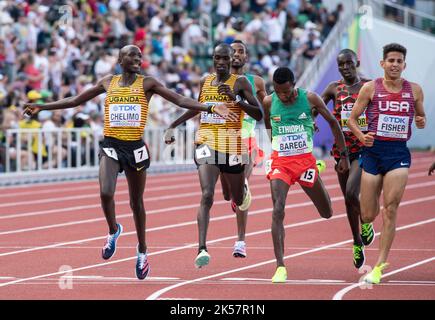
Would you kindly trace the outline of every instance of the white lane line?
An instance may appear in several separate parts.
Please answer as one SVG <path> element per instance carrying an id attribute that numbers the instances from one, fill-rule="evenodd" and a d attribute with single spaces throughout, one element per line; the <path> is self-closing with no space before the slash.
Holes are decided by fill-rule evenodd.
<path id="1" fill-rule="evenodd" d="M 8 215 L 0 216 L 0 220 L 6 219 L 27 217 L 31 216 L 35 216 L 49 214 L 55 214 L 78 210 L 98 208 L 99 209 L 101 208 L 101 204 L 96 204 L 92 205 L 86 205 L 71 207 L 37 211 L 27 213 L 23 213 Z M 169 207 L 160 209 L 150 210 L 146 210 L 146 215 L 151 214 L 170 211 L 181 210 L 198 207 L 198 203 L 188 205 Z M 271 186 L 268 184 L 260 184 L 249 187 L 251 190 L 265 188 Z M 298 189 L 294 190 L 290 190 L 289 194 L 295 194 L 304 193 L 303 189 Z M 252 198 L 257 199 L 270 198 L 270 193 L 265 195 L 259 195 Z M 116 201 L 116 206 L 124 205 L 125 204 L 129 204 L 129 199 L 124 201 Z M 214 201 L 214 205 L 227 204 L 230 202 L 223 200 L 218 201 Z M 145 202 L 154 200 L 157 201 L 164 199 L 160 197 L 156 197 L 153 199 L 149 198 L 145 198 Z M 117 218 L 122 217 L 131 217 L 131 213 L 127 213 L 117 216 Z M 327 186 L 327 188 L 335 189 L 340 186 L 337 184 Z M 184 193 L 179 195 L 179 199 L 185 197 L 189 194 Z M 194 195 L 200 195 L 200 192 L 195 192 Z M 164 197 L 168 199 L 168 196 Z M 174 198 L 172 195 L 170 198 Z M 105 220 L 103 217 L 101 220 Z"/>
<path id="2" fill-rule="evenodd" d="M 67 226 L 84 224 L 89 223 L 100 221 L 105 221 L 104 217 L 99 218 L 90 219 L 82 220 L 77 220 L 70 222 L 36 227 L 30 228 L 18 229 L 7 231 L 0 232 L 0 236 L 26 232 L 31 232 L 36 231 Z M 146 211 L 147 216 L 153 214 L 165 212 L 172 212 L 176 211 L 189 209 L 198 207 L 198 204 L 193 204 L 189 205 L 185 205 L 159 209 Z M 131 218 L 131 213 L 123 213 L 118 215 L 116 219 Z M 270 198 L 270 194 L 254 196 L 251 199 L 256 200 L 267 198 Z M 300 194 L 305 192 L 301 189 L 296 190 L 289 191 L 289 195 Z M 221 200 L 214 202 L 214 206 L 224 204 L 228 205 L 228 201 Z M 331 185 L 326 189 L 330 190 L 339 188 L 338 184 Z M 303 207 L 313 202 L 308 201 L 303 203 Z M 258 211 L 253 211 L 248 214 L 256 213 Z M 343 197 L 338 197 L 337 200 L 343 199 Z M 255 187 L 250 187 L 251 191 Z M 435 182 L 432 183 L 435 185 Z"/>
<path id="3" fill-rule="evenodd" d="M 434 257 L 420 261 L 416 263 L 406 266 L 383 275 L 382 278 L 383 279 L 391 275 L 393 275 L 424 264 L 431 262 L 435 260 L 435 255 Z M 332 300 L 342 300 L 345 294 L 358 287 L 363 286 L 367 286 L 368 284 L 364 282 L 358 282 L 360 283 L 355 283 L 349 286 L 344 288 L 339 291 L 333 296 Z M 399 228 L 395 230 L 399 230 Z"/>
<path id="4" fill-rule="evenodd" d="M 154 300 L 158 298 L 163 294 L 176 288 L 201 281 L 226 275 L 232 273 L 246 270 L 262 266 L 273 263 L 277 263 L 275 259 L 268 260 L 258 263 L 240 268 L 234 269 L 219 273 L 178 283 L 159 290 L 155 292 L 146 298 L 146 300 Z M 305 251 L 290 255 L 284 257 L 284 260 L 324 250 L 329 248 L 334 247 L 353 242 L 353 238 L 349 240 L 347 240 L 320 247 Z M 434 218 L 407 225 L 400 227 L 395 230 L 398 231 L 430 223 L 435 222 L 435 218 Z M 381 234 L 378 231 L 377 235 Z"/>
<path id="5" fill-rule="evenodd" d="M 105 239 L 107 236 L 100 236 L 96 237 L 73 241 L 53 244 L 45 246 L 35 247 L 27 249 L 3 253 L 0 254 L 0 257 L 23 253 L 31 252 L 36 251 L 66 246 L 76 244 Z M 196 220 L 175 224 L 152 228 L 148 229 L 147 232 L 163 230 L 191 225 L 196 225 Z M 401 206 L 411 205 L 423 202 L 435 200 L 435 196 L 430 196 L 432 197 L 428 197 L 405 201 L 401 202 Z M 300 203 L 287 205 L 285 208 L 288 209 L 307 206 L 313 205 L 311 201 L 310 201 Z M 250 212 L 250 216 L 269 212 L 273 211 L 270 206 L 269 208 L 261 209 Z M 234 214 L 231 214 L 222 216 L 209 219 L 212 221 L 217 221 L 234 218 Z M 123 236 L 136 235 L 135 231 L 123 233 Z M 344 199 L 342 197 L 335 197 L 331 198 L 332 203 L 333 202 Z M 341 214 L 341 215 L 333 217 L 342 217 L 346 214 Z"/>
<path id="6" fill-rule="evenodd" d="M 0 284 L 0 287 L 3 287 L 15 284 L 53 276 L 59 276 L 68 273 L 96 268 L 124 262 L 136 259 L 136 256 L 131 257 L 98 264 L 90 265 L 73 269 L 35 276 L 16 280 Z M 235 269 L 212 276 L 197 279 L 186 282 L 182 282 L 181 286 L 192 282 L 196 282 L 205 279 L 212 278 L 223 275 L 275 262 L 275 259 L 274 259 L 243 268 Z M 284 257 L 285 259 L 323 250 L 332 247 L 339 246 L 345 244 L 350 243 L 354 240 L 352 239 L 325 246 L 305 251 L 299 253 Z M 284 226 L 286 228 L 296 227 L 306 225 L 338 219 L 347 216 L 346 213 L 338 216 L 334 216 L 327 220 L 322 218 L 297 223 Z M 147 254 L 151 256 L 196 247 L 197 243 L 164 250 Z M 208 241 L 209 244 L 234 239 L 238 236 L 229 236 Z M 270 232 L 270 228 L 249 233 L 245 236 L 250 236 L 262 234 Z M 435 219 L 430 219 L 421 222 L 409 225 L 409 227 L 429 223 L 435 221 Z M 157 293 L 161 291 L 159 291 L 151 295 L 158 297 Z M 167 291 L 171 290 L 172 287 L 166 287 Z M 399 228 L 401 230 L 407 226 Z"/>
<path id="7" fill-rule="evenodd" d="M 138 257 L 135 256 L 127 258 L 86 266 L 67 270 L 26 278 L 18 279 L 13 281 L 0 284 L 0 288 L 1 287 L 33 280 L 54 276 L 62 275 L 68 273 L 85 270 L 101 267 L 124 262 L 136 259 Z M 188 245 L 177 247 L 150 253 L 147 255 L 150 256 L 172 252 L 196 247 L 199 244 L 194 243 Z M 314 223 L 328 221 L 322 218 L 311 220 L 287 225 L 286 224 L 285 228 L 289 228 L 312 224 Z M 230 236 L 226 237 L 220 238 L 214 240 L 208 241 L 208 244 L 229 240 L 238 238 L 236 236 Z M 247 233 L 246 236 L 252 236 L 266 233 L 270 232 L 270 228 L 262 230 L 249 233 Z M 329 220 L 337 219 L 345 217 L 347 215 L 343 214 L 341 215 L 332 217 Z M 192 223 L 196 223 L 196 221 L 192 221 Z M 232 218 L 234 215 L 231 215 Z"/>
<path id="8" fill-rule="evenodd" d="M 321 279 L 287 279 L 286 282 L 291 283 L 327 283 L 325 284 L 334 283 L 343 283 L 347 282 L 343 280 Z M 225 278 L 218 280 L 221 281 L 234 281 L 238 282 L 253 281 L 265 282 L 270 283 L 272 279 L 268 278 L 253 278 L 233 277 L 228 277 L 230 278 Z"/>
<path id="9" fill-rule="evenodd" d="M 89 188 L 98 188 L 98 181 L 97 177 L 92 179 L 74 180 L 54 182 L 48 183 L 35 183 L 12 186 L 6 186 L 0 187 L 0 190 L 3 191 L 0 197 L 4 197 L 22 195 L 31 194 L 46 193 L 45 190 L 49 190 L 51 192 L 55 192 L 60 189 L 61 190 L 71 190 L 71 185 L 81 184 L 79 185 L 87 184 Z M 166 182 L 186 181 L 186 178 L 197 177 L 196 171 L 192 171 L 184 173 L 179 173 L 173 177 L 166 177 L 165 174 L 157 175 L 147 175 L 147 185 L 152 184 L 161 184 L 160 180 L 162 179 Z M 127 184 L 125 176 L 120 176 L 117 182 L 117 186 L 127 186 Z M 33 191 L 22 191 L 24 192 L 15 191 L 12 193 L 6 193 L 12 189 L 29 189 L 29 184 Z M 53 186 L 54 188 L 50 189 L 41 189 L 41 187 L 50 187 Z"/>
<path id="10" fill-rule="evenodd" d="M 42 250 L 47 249 L 61 247 L 69 245 L 83 243 L 97 240 L 101 240 L 106 239 L 106 236 L 100 236 L 91 238 L 66 242 L 60 243 L 44 246 L 9 252 L 3 253 L 0 254 L 0 257 L 16 254 Z M 155 231 L 171 229 L 181 227 L 192 225 L 196 225 L 197 221 L 195 220 L 170 225 L 166 225 L 147 229 L 147 232 L 151 232 Z M 304 202 L 295 204 L 287 205 L 286 209 L 308 206 L 312 205 L 311 201 Z M 234 219 L 234 213 L 218 217 L 210 218 L 210 221 L 217 221 L 229 219 Z M 270 212 L 272 211 L 272 208 L 264 208 L 266 209 L 261 209 L 250 212 L 250 216 Z M 131 235 L 136 235 L 136 231 L 132 231 L 130 232 L 124 232 L 122 235 L 123 237 Z M 345 214 L 339 214 L 341 215 L 336 215 L 332 218 L 341 218 L 347 215 Z M 335 201 L 343 199 L 343 197 L 338 197 L 334 198 L 331 198 L 331 201 Z M 309 221 L 324 221 L 323 217 L 318 219 Z M 294 223 L 295 226 L 304 225 L 299 223 Z M 435 200 L 435 196 L 433 196 L 431 200 Z M 418 199 L 419 202 L 423 201 L 422 199 Z M 270 231 L 268 228 L 264 231 Z"/>
<path id="11" fill-rule="evenodd" d="M 92 184 L 94 185 L 76 186 L 73 187 L 69 186 L 63 188 L 45 189 L 41 190 L 35 189 L 23 192 L 7 193 L 0 194 L 0 198 L 8 198 L 21 197 L 29 195 L 58 194 L 65 191 L 67 192 L 86 191 L 93 191 L 93 193 L 99 193 L 99 185 L 97 180 Z M 147 181 L 147 186 L 146 191 L 149 192 L 169 190 L 177 189 L 181 188 L 179 184 L 174 184 L 163 186 L 161 186 L 162 183 L 158 181 Z M 165 184 L 167 182 L 183 181 L 183 187 L 199 186 L 199 182 L 197 176 L 192 174 L 186 177 L 181 177 L 176 179 L 164 180 Z M 126 190 L 117 191 L 117 194 L 128 194 L 128 185 L 125 179 L 117 182 L 117 188 L 125 188 Z M 251 177 L 252 181 L 256 181 L 260 180 L 260 176 Z M 153 182 L 159 186 L 151 186 L 148 184 L 153 184 Z M 83 199 L 90 197 L 88 196 L 82 195 Z M 50 199 L 55 199 L 54 197 L 50 197 Z M 186 183 L 190 181 L 192 183 Z M 62 199 L 61 197 L 56 199 Z M 88 194 L 89 192 L 85 193 Z"/>
<path id="12" fill-rule="evenodd" d="M 98 197 L 98 193 L 93 193 L 91 194 L 70 196 L 64 197 L 56 197 L 43 199 L 39 200 L 21 201 L 4 203 L 0 204 L 0 208 L 5 207 L 11 207 L 27 205 L 31 205 L 44 204 L 58 202 L 87 199 L 94 199 Z M 188 193 L 163 196 L 147 197 L 144 198 L 145 201 L 153 201 L 166 200 L 176 198 L 181 198 L 187 196 L 193 196 L 199 194 L 199 192 L 192 192 Z M 161 187 L 160 190 L 165 190 L 180 189 L 180 185 L 176 188 L 173 186 L 166 187 Z M 128 194 L 129 190 L 124 190 L 117 192 L 117 195 L 123 195 Z M 197 183 L 187 185 L 183 185 L 183 187 L 189 187 L 198 186 Z"/>
<path id="13" fill-rule="evenodd" d="M 97 180 L 95 179 L 82 179 L 78 180 L 74 180 L 28 184 L 12 186 L 0 186 L 0 191 L 2 191 L 0 198 L 14 196 L 31 194 L 48 193 L 44 190 L 50 190 L 47 192 L 56 192 L 60 190 L 71 190 L 71 184 L 95 184 L 93 188 L 98 187 Z M 169 173 L 149 174 L 147 180 L 147 185 L 154 183 L 159 184 L 162 178 L 165 182 L 169 181 L 173 182 L 178 181 L 185 181 L 186 177 L 197 176 L 197 171 L 195 170 L 177 173 Z M 413 164 L 419 164 L 433 162 L 433 156 L 422 156 L 411 160 Z M 33 187 L 33 191 L 25 191 L 21 193 L 15 191 L 14 193 L 6 193 L 11 189 L 25 189 L 29 188 L 29 185 Z M 127 185 L 125 177 L 120 176 L 117 185 Z M 55 188 L 51 189 L 35 190 L 36 188 L 45 187 L 50 187 L 52 186 Z M 255 179 L 258 175 L 254 175 L 250 178 Z M 61 188 L 58 186 L 66 186 L 66 188 Z"/>
<path id="14" fill-rule="evenodd" d="M 428 284 L 435 285 L 435 281 L 423 280 L 424 281 L 410 280 L 403 281 L 399 280 L 389 280 L 388 283 L 409 284 Z"/>
<path id="15" fill-rule="evenodd" d="M 48 225 L 30 228 L 17 229 L 13 230 L 0 232 L 0 236 L 15 234 L 20 233 L 31 232 L 57 228 L 70 226 L 79 225 L 101 221 L 105 221 L 104 216 L 99 218 L 90 219 L 82 220 L 75 220 L 71 222 L 67 222 L 58 224 Z M 198 204 L 192 204 L 190 205 L 178 206 L 170 208 L 164 208 L 155 210 L 151 210 L 146 212 L 147 215 L 155 214 L 163 212 L 173 212 L 179 210 L 184 210 L 198 207 Z M 435 185 L 435 181 L 430 182 L 413 184 L 406 186 L 407 190 L 418 188 L 423 188 Z M 131 217 L 131 213 L 123 213 L 116 216 L 118 220 Z M 261 199 L 270 198 L 270 194 L 264 194 L 266 195 L 252 196 L 253 200 L 257 200 Z M 301 188 L 296 190 L 292 190 L 288 193 L 289 197 L 291 195 L 305 193 Z M 338 184 L 326 186 L 327 191 L 332 190 L 339 188 Z M 227 204 L 228 202 L 224 200 L 215 201 L 214 206 L 218 205 Z M 333 199 L 339 200 L 343 199 L 343 197 L 338 197 Z M 311 202 L 309 201 L 303 204 L 311 204 Z M 427 199 L 426 197 L 421 199 Z"/>
<path id="16" fill-rule="evenodd" d="M 36 204 L 40 204 L 69 201 L 84 199 L 93 199 L 98 196 L 94 193 L 90 194 L 84 194 L 72 196 L 62 197 L 53 197 L 37 200 L 6 202 L 0 204 L 0 208 L 9 207 L 28 205 L 32 206 Z M 178 194 L 167 196 L 160 196 L 147 198 L 146 194 L 145 192 L 144 201 L 156 201 L 168 199 L 178 198 L 182 198 L 186 196 L 192 196 L 201 194 L 201 192 L 196 192 L 182 194 Z M 427 171 L 414 173 L 409 174 L 408 178 L 415 178 L 420 177 L 427 176 Z M 158 190 L 167 190 L 178 189 L 184 186 L 176 185 L 170 186 L 163 186 Z M 337 179 L 335 174 L 330 174 L 322 176 L 322 180 L 325 181 L 333 179 Z M 251 189 L 259 188 L 270 185 L 267 182 L 266 184 L 256 185 L 252 186 Z M 128 194 L 128 190 L 121 190 L 117 192 L 117 195 L 124 195 Z M 198 186 L 199 190 L 199 181 L 195 183 L 192 183 L 186 186 Z M 122 201 L 122 203 L 129 203 L 129 201 Z M 97 204 L 93 204 L 90 206 L 94 206 Z"/>
<path id="17" fill-rule="evenodd" d="M 81 276 L 75 275 L 65 275 L 61 277 L 62 279 L 91 280 L 112 281 L 126 280 L 129 281 L 133 280 L 135 281 L 139 280 L 135 277 L 110 277 L 94 275 L 85 275 Z M 176 277 L 151 277 L 147 278 L 147 279 L 160 281 L 158 280 L 180 280 L 180 278 Z M 56 280 L 58 279 L 53 279 Z"/>
<path id="18" fill-rule="evenodd" d="M 58 194 L 64 191 L 86 191 L 84 190 L 94 191 L 93 193 L 99 193 L 99 185 L 97 180 L 94 185 L 90 186 L 78 186 L 62 188 L 39 190 L 34 190 L 23 192 L 19 192 L 7 194 L 1 194 L 0 198 L 7 198 L 22 197 L 27 195 Z M 146 191 L 149 192 L 178 189 L 181 187 L 177 184 L 168 185 L 164 186 L 161 186 L 161 182 L 159 182 L 158 186 L 148 186 L 148 180 L 147 185 Z M 117 188 L 126 187 L 126 190 L 121 190 L 116 193 L 119 194 L 128 194 L 128 187 L 127 182 L 123 180 L 117 183 Z M 176 181 L 184 181 L 183 187 L 187 187 L 198 186 L 199 182 L 197 181 L 193 181 L 189 184 L 185 176 L 184 178 L 176 179 Z M 73 195 L 68 197 L 50 197 L 48 202 L 70 200 L 74 200 L 76 199 Z M 83 195 L 90 193 L 87 192 L 77 196 L 80 196 L 84 199 L 92 197 L 89 195 Z M 33 203 L 44 200 L 45 199 L 39 200 L 31 200 L 28 202 Z M 10 206 L 14 205 L 15 202 L 11 202 Z M 7 203 L 5 203 L 1 207 L 5 207 Z M 198 180 L 196 179 L 188 179 L 191 180 Z M 168 182 L 167 179 L 163 181 Z"/>
<path id="19" fill-rule="evenodd" d="M 72 211 L 88 209 L 100 209 L 102 204 L 98 203 L 98 204 L 85 205 L 62 208 L 60 208 L 22 213 L 0 216 L 0 220 L 6 219 L 19 218 L 49 214 L 59 214 Z M 198 207 L 197 203 L 189 205 L 178 206 L 147 211 L 148 214 L 163 212 L 170 210 L 174 211 L 177 210 L 181 210 Z M 429 182 L 413 184 L 406 187 L 408 189 L 418 188 L 421 186 L 431 186 L 435 184 L 434 180 Z M 271 186 L 268 184 L 258 184 L 250 187 L 252 189 L 257 189 L 269 187 Z M 297 189 L 289 191 L 289 195 L 294 194 L 304 193 L 303 189 Z M 126 200 L 124 201 L 116 201 L 116 206 L 128 205 L 130 201 Z M 255 195 L 254 199 L 270 198 L 270 193 L 256 196 Z M 333 185 L 326 185 L 327 190 L 331 190 L 339 187 L 338 183 Z M 145 201 L 155 201 L 164 200 L 160 197 L 156 197 L 152 198 L 146 198 Z M 411 174 L 409 178 L 419 177 L 426 174 L 418 173 L 416 174 Z M 330 176 L 328 177 L 322 177 L 323 181 L 334 179 L 336 176 Z M 117 216 L 122 218 L 131 216 L 131 213 L 126 213 L 119 216 Z M 222 200 L 214 203 L 216 205 L 227 203 L 226 201 Z M 184 197 L 188 194 L 182 194 L 178 197 Z M 195 192 L 194 195 L 200 195 L 200 192 Z M 172 195 L 170 198 L 174 198 Z M 100 219 L 104 221 L 104 218 Z M 167 200 L 168 196 L 165 197 Z"/>

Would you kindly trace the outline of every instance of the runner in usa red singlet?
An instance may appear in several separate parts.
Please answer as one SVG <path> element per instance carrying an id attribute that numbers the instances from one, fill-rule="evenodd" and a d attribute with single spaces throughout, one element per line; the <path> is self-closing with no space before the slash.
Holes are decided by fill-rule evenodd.
<path id="1" fill-rule="evenodd" d="M 348 172 L 341 173 L 337 171 L 337 175 L 341 189 L 345 199 L 346 210 L 353 237 L 353 263 L 356 268 L 360 268 L 365 262 L 364 246 L 370 245 L 374 240 L 374 234 L 373 223 L 361 224 L 361 234 L 360 231 L 360 204 L 359 199 L 361 175 L 361 169 L 358 162 L 364 144 L 352 133 L 347 125 L 348 120 L 357 97 L 362 86 L 369 80 L 361 78 L 358 74 L 357 69 L 360 63 L 355 52 L 349 49 L 344 49 L 339 52 L 337 59 L 338 69 L 343 78 L 330 83 L 322 94 L 322 98 L 327 105 L 331 99 L 334 103 L 333 114 L 339 123 L 344 135 L 347 149 L 349 153 L 350 169 Z M 363 132 L 367 132 L 368 128 L 366 114 L 364 113 L 358 118 L 358 124 Z M 340 153 L 335 143 L 331 152 L 337 164 L 340 159 Z"/>
<path id="2" fill-rule="evenodd" d="M 369 223 L 374 221 L 380 211 L 379 199 L 382 191 L 384 200 L 382 212 L 383 224 L 380 239 L 380 253 L 374 269 L 363 278 L 366 282 L 376 284 L 380 282 L 383 270 L 387 267 L 387 259 L 395 234 L 397 211 L 404 192 L 408 177 L 408 171 L 411 164 L 411 156 L 406 144 L 411 136 L 411 125 L 414 119 L 417 127 L 422 130 L 425 126 L 426 121 L 423 103 L 423 92 L 419 85 L 401 78 L 402 73 L 406 66 L 405 60 L 407 49 L 400 44 L 392 43 L 383 47 L 383 59 L 380 63 L 384 71 L 384 77 L 366 83 L 362 88 L 348 120 L 348 126 L 365 147 L 361 157 L 362 174 L 361 183 L 361 218 L 364 223 Z M 358 124 L 358 119 L 365 110 L 367 115 L 368 125 L 368 133 L 363 133 Z"/>

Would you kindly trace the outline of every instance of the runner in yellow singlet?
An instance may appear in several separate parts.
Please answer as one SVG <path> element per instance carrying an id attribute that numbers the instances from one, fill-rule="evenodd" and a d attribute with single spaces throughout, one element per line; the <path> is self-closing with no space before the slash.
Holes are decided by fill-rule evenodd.
<path id="1" fill-rule="evenodd" d="M 231 73 L 233 74 L 246 76 L 251 85 L 253 92 L 261 103 L 267 94 L 265 86 L 265 81 L 260 77 L 256 75 L 245 73 L 245 65 L 248 60 L 248 54 L 246 46 L 241 40 L 235 40 L 231 45 L 234 51 Z M 249 161 L 245 167 L 245 187 L 250 195 L 248 180 L 251 175 L 254 166 L 262 160 L 263 156 L 263 151 L 257 145 L 255 133 L 256 120 L 245 113 L 242 125 L 242 141 L 246 146 L 249 157 Z M 245 237 L 248 214 L 248 210 L 241 211 L 232 200 L 231 207 L 237 216 L 237 224 L 238 238 L 234 245 L 233 252 L 233 256 L 243 258 L 247 257 Z M 231 200 L 228 183 L 224 178 L 224 175 L 221 173 L 220 177 L 224 199 L 228 201 Z"/>
<path id="2" fill-rule="evenodd" d="M 154 78 L 140 75 L 142 56 L 141 50 L 137 46 L 127 45 L 120 50 L 118 61 L 123 70 L 121 75 L 109 75 L 103 78 L 94 86 L 76 96 L 45 104 L 26 104 L 24 113 L 29 115 L 36 114 L 41 110 L 48 110 L 72 108 L 80 105 L 107 91 L 105 103 L 104 132 L 104 139 L 101 145 L 99 177 L 101 203 L 109 228 L 109 233 L 105 244 L 102 250 L 102 258 L 107 260 L 112 257 L 116 249 L 116 242 L 122 231 L 122 225 L 116 222 L 114 196 L 118 173 L 124 170 L 129 187 L 130 203 L 134 218 L 138 241 L 137 251 L 136 274 L 139 279 L 144 280 L 150 271 L 147 256 L 147 248 L 145 238 L 145 226 L 146 219 L 143 199 L 146 177 L 146 170 L 149 166 L 150 161 L 148 149 L 142 138 L 148 115 L 148 104 L 153 94 L 157 94 L 181 107 L 198 111 L 209 112 L 213 115 L 217 114 L 224 119 L 229 120 L 239 119 L 223 104 L 216 106 L 207 106 L 189 98 L 180 95 L 168 89 Z"/>
<path id="3" fill-rule="evenodd" d="M 216 183 L 221 173 L 228 184 L 230 197 L 236 204 L 240 211 L 246 211 L 249 207 L 251 201 L 249 191 L 244 187 L 245 178 L 244 167 L 248 162 L 247 148 L 242 142 L 241 128 L 245 112 L 257 121 L 262 119 L 261 105 L 253 94 L 251 85 L 246 77 L 230 73 L 234 49 L 226 44 L 221 44 L 214 48 L 213 60 L 216 73 L 205 76 L 202 80 L 199 101 L 206 104 L 215 105 L 224 102 L 228 104 L 230 110 L 239 116 L 237 121 L 233 122 L 220 118 L 222 117 L 202 113 L 196 142 L 195 161 L 197 165 L 202 192 L 202 196 L 198 214 L 199 246 L 198 254 L 195 260 L 195 266 L 199 268 L 208 264 L 210 259 L 206 245 L 206 236 Z M 178 119 L 171 124 L 165 136 L 165 142 L 170 143 L 174 141 L 173 130 L 171 130 L 199 113 L 190 109 Z"/>

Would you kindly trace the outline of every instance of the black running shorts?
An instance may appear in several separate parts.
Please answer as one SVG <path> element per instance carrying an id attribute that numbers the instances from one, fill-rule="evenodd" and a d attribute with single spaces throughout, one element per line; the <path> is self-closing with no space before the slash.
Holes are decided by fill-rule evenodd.
<path id="1" fill-rule="evenodd" d="M 100 146 L 100 151 L 99 156 L 100 160 L 103 155 L 111 158 L 120 163 L 120 168 L 119 173 L 128 168 L 132 169 L 136 171 L 142 171 L 148 169 L 150 165 L 150 161 L 149 152 L 147 145 L 142 140 L 134 141 L 129 141 L 119 140 L 115 138 L 105 136 Z"/>
<path id="2" fill-rule="evenodd" d="M 219 168 L 221 172 L 238 174 L 244 171 L 244 166 L 249 163 L 249 158 L 248 154 L 233 155 L 219 152 L 211 148 L 205 144 L 198 144 L 195 148 L 194 160 L 198 168 L 201 165 L 208 164 L 215 165 Z"/>

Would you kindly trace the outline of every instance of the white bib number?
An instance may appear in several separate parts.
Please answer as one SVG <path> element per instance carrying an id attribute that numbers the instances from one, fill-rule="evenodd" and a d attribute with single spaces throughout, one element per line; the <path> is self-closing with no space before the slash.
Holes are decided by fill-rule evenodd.
<path id="1" fill-rule="evenodd" d="M 306 132 L 300 132 L 298 133 L 283 135 L 278 136 L 278 148 L 279 156 L 288 156 L 307 153 L 311 152 L 308 143 L 308 136 Z"/>
<path id="2" fill-rule="evenodd" d="M 242 162 L 242 156 L 240 155 L 230 155 L 229 158 L 229 166 L 234 166 L 238 164 L 241 164 Z"/>
<path id="3" fill-rule="evenodd" d="M 403 139 L 408 137 L 409 121 L 409 116 L 399 116 L 393 115 L 379 114 L 379 118 L 378 122 L 377 133 L 375 133 L 379 136 L 393 138 L 399 138 Z"/>
<path id="4" fill-rule="evenodd" d="M 211 156 L 211 153 L 209 148 L 207 148 L 209 147 L 205 145 L 197 149 L 196 150 L 196 157 L 197 159 L 201 159 L 206 158 Z"/>
<path id="5" fill-rule="evenodd" d="M 114 148 L 102 148 L 105 153 L 108 157 L 112 158 L 117 161 L 118 161 L 118 157 L 116 152 Z"/>
<path id="6" fill-rule="evenodd" d="M 202 112 L 201 113 L 201 120 L 200 118 L 201 123 L 216 124 L 225 124 L 226 120 L 219 115 L 214 113 Z"/>
<path id="7" fill-rule="evenodd" d="M 350 117 L 351 111 L 341 111 L 341 122 L 342 130 L 345 132 L 350 132 L 350 130 L 347 125 L 347 122 Z M 361 115 L 358 119 L 358 127 L 359 125 L 361 131 L 368 131 L 368 127 L 367 118 L 365 112 L 361 114 Z"/>
<path id="8" fill-rule="evenodd" d="M 149 155 L 145 145 L 144 146 L 140 148 L 133 151 L 136 163 L 139 163 L 143 161 L 148 159 Z"/>
<path id="9" fill-rule="evenodd" d="M 110 127 L 139 127 L 141 123 L 141 104 L 109 104 L 109 121 Z"/>
<path id="10" fill-rule="evenodd" d="M 313 169 L 309 169 L 303 173 L 300 178 L 300 180 L 306 182 L 310 183 L 314 183 L 316 171 Z"/>

